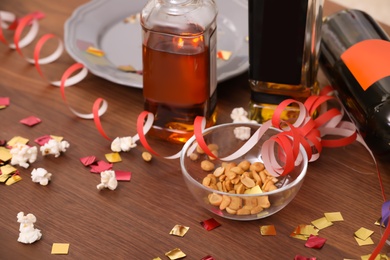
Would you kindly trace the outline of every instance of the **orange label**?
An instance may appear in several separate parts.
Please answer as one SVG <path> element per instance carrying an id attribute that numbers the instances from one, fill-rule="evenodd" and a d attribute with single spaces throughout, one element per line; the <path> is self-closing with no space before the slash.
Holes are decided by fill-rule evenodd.
<path id="1" fill-rule="evenodd" d="M 344 62 L 347 67 L 364 90 L 367 90 L 372 84 L 385 77 L 390 76 L 390 42 L 388 41 L 377 39 L 371 39 L 369 40 L 365 40 L 354 45 L 346 50 L 341 56 L 341 58 Z"/>

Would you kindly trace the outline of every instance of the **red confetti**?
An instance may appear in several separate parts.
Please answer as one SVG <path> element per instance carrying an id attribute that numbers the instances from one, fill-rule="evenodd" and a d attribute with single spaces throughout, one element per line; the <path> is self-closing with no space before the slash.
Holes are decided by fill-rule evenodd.
<path id="1" fill-rule="evenodd" d="M 20 119 L 20 123 L 30 126 L 33 126 L 41 122 L 41 119 L 37 117 L 33 116 L 31 116 L 26 118 L 25 118 L 21 120 Z"/>
<path id="2" fill-rule="evenodd" d="M 0 97 L 0 106 L 9 106 L 10 102 L 9 98 L 7 97 Z"/>
<path id="3" fill-rule="evenodd" d="M 219 224 L 215 219 L 211 218 L 210 219 L 200 222 L 203 227 L 208 231 L 212 230 L 220 226 L 220 222 Z"/>
<path id="4" fill-rule="evenodd" d="M 84 157 L 80 159 L 80 160 L 84 166 L 88 166 L 94 163 L 95 163 L 96 159 L 96 157 L 94 156 L 86 156 L 88 157 Z"/>
<path id="5" fill-rule="evenodd" d="M 325 243 L 327 239 L 319 237 L 314 235 L 310 235 L 310 236 L 305 244 L 305 246 L 310 248 L 321 249 Z"/>
<path id="6" fill-rule="evenodd" d="M 48 141 L 52 139 L 53 138 L 49 135 L 44 135 L 46 136 L 39 137 L 34 140 L 35 142 L 41 146 L 42 146 L 48 142 Z"/>
<path id="7" fill-rule="evenodd" d="M 131 179 L 132 174 L 133 173 L 124 171 L 118 170 L 116 170 L 115 173 L 117 181 L 130 181 Z"/>
<path id="8" fill-rule="evenodd" d="M 296 255 L 294 258 L 294 260 L 315 260 L 318 258 L 314 257 L 305 257 L 300 255 Z"/>
<path id="9" fill-rule="evenodd" d="M 215 260 L 212 256 L 208 255 L 204 257 L 200 260 Z"/>
<path id="10" fill-rule="evenodd" d="M 108 163 L 104 161 L 98 161 L 96 165 L 90 165 L 91 169 L 90 171 L 93 173 L 99 173 L 107 170 L 111 170 L 113 165 L 113 164 Z"/>
<path id="11" fill-rule="evenodd" d="M 0 140 L 0 146 L 5 146 L 7 142 L 6 140 Z"/>

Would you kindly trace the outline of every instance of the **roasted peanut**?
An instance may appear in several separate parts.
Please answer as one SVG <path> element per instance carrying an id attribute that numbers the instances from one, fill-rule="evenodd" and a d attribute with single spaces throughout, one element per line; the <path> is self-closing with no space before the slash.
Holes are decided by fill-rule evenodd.
<path id="1" fill-rule="evenodd" d="M 215 167 L 213 163 L 207 160 L 205 160 L 201 162 L 201 168 L 205 171 L 210 171 L 214 170 L 214 166 Z"/>

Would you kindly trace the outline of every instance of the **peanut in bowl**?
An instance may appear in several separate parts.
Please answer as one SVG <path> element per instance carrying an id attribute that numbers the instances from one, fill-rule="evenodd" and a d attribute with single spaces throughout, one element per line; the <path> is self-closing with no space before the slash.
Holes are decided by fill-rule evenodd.
<path id="1" fill-rule="evenodd" d="M 279 129 L 269 128 L 254 145 L 248 145 L 247 138 L 242 138 L 236 134 L 244 129 L 249 137 L 257 134 L 261 124 L 245 123 L 230 123 L 218 125 L 205 129 L 202 134 L 205 143 L 209 149 L 217 158 L 207 155 L 199 146 L 195 136 L 191 137 L 184 146 L 180 159 L 181 168 L 186 185 L 198 204 L 217 215 L 229 219 L 246 221 L 264 218 L 274 214 L 281 210 L 292 201 L 300 189 L 307 171 L 308 159 L 304 149 L 300 147 L 300 160 L 295 161 L 293 169 L 285 176 L 276 177 L 270 174 L 263 160 L 262 149 L 263 144 L 272 137 L 280 133 Z M 272 149 L 267 149 L 266 152 L 272 151 L 281 165 L 285 157 L 281 149 L 276 147 Z M 225 160 L 242 149 L 246 151 L 233 159 Z"/>

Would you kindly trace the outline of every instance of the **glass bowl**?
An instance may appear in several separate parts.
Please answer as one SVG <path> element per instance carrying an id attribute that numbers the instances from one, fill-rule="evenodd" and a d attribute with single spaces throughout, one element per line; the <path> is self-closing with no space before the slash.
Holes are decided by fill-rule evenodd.
<path id="1" fill-rule="evenodd" d="M 225 161 L 213 158 L 203 152 L 197 144 L 195 136 L 191 137 L 184 146 L 180 159 L 181 168 L 186 185 L 198 204 L 216 215 L 229 219 L 246 221 L 260 219 L 273 215 L 289 204 L 297 194 L 303 182 L 307 171 L 308 161 L 307 156 L 301 145 L 300 150 L 300 160 L 296 161 L 293 170 L 287 175 L 280 177 L 274 177 L 269 175 L 267 170 L 261 169 L 263 164 L 261 146 L 271 137 L 281 132 L 277 129 L 269 128 L 254 146 L 234 160 Z M 248 141 L 236 138 L 235 131 L 244 130 L 252 136 L 261 126 L 260 124 L 246 123 L 230 123 L 217 125 L 203 130 L 203 137 L 206 144 L 220 159 L 232 154 L 244 145 Z M 272 152 L 283 161 L 283 152 L 275 147 Z"/>

